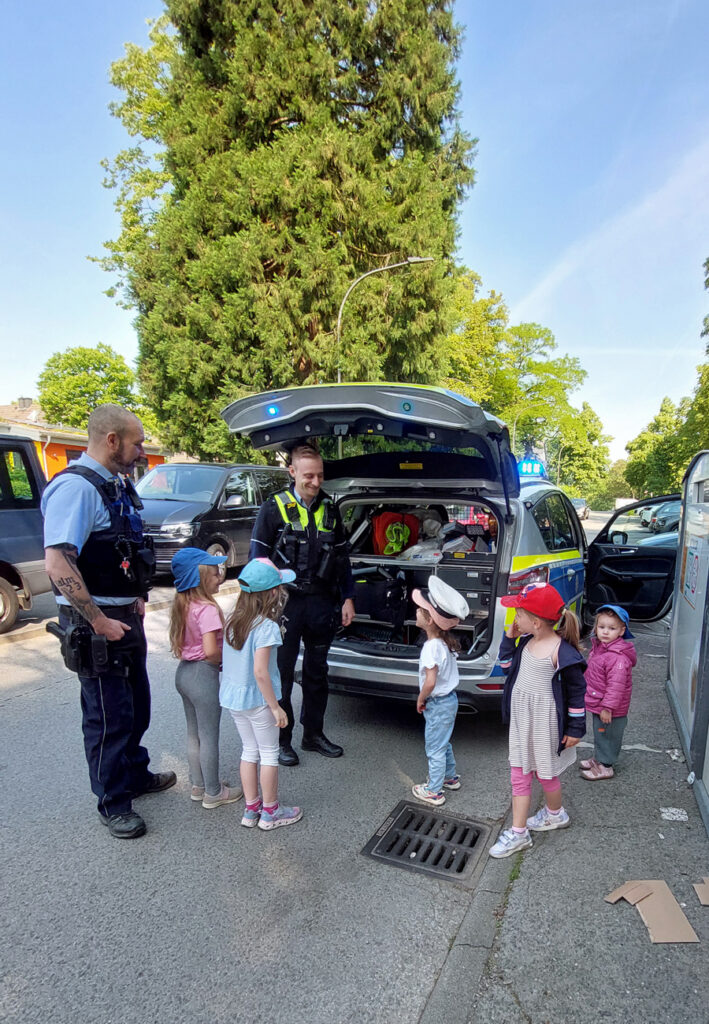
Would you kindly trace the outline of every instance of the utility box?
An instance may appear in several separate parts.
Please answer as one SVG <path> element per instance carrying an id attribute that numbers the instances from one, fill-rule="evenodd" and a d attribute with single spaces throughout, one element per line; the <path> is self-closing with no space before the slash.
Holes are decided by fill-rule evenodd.
<path id="1" fill-rule="evenodd" d="M 709 600 L 709 451 L 702 451 L 693 458 L 683 478 L 683 506 L 680 524 L 670 640 L 668 696 L 677 724 L 689 771 L 694 774 L 693 788 L 704 824 L 709 834 Z"/>

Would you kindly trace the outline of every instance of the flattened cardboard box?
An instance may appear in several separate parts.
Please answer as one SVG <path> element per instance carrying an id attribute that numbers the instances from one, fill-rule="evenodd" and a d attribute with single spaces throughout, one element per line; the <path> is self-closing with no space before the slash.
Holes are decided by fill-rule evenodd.
<path id="1" fill-rule="evenodd" d="M 605 897 L 605 901 L 613 904 L 623 898 L 632 905 L 636 906 L 648 930 L 652 943 L 677 943 L 698 942 L 699 938 L 694 931 L 681 908 L 664 880 L 642 880 L 640 881 L 629 881 Z"/>
<path id="2" fill-rule="evenodd" d="M 703 882 L 694 884 L 694 888 L 702 906 L 709 906 L 709 877 L 704 877 Z"/>

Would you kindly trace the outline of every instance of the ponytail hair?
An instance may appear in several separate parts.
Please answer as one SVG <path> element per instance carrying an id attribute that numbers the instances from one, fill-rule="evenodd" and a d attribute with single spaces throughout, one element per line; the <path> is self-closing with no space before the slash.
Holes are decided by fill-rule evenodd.
<path id="1" fill-rule="evenodd" d="M 576 614 L 568 608 L 564 608 L 556 626 L 556 631 L 561 637 L 578 651 L 580 651 L 581 633 L 581 629 L 579 620 Z"/>

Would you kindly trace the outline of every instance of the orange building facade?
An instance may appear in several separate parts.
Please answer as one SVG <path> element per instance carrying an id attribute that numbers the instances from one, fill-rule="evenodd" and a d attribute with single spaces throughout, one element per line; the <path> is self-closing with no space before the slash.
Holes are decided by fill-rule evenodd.
<path id="1" fill-rule="evenodd" d="M 43 421 L 41 411 L 36 403 L 0 407 L 0 433 L 24 437 L 33 440 L 40 463 L 48 481 L 88 449 L 88 437 L 85 431 L 68 427 L 50 425 Z M 156 443 L 146 440 L 144 446 L 145 458 L 136 465 L 134 476 L 138 478 L 158 464 L 164 463 L 170 454 Z"/>

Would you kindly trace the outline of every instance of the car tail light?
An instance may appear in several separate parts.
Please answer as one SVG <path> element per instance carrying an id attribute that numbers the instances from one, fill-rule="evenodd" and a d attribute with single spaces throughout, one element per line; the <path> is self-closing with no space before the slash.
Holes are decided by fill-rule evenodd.
<path id="1" fill-rule="evenodd" d="M 504 681 L 499 683 L 481 683 L 477 684 L 477 689 L 485 691 L 502 691 L 504 688 Z"/>
<path id="2" fill-rule="evenodd" d="M 517 572 L 511 573 L 509 577 L 508 590 L 509 594 L 515 594 L 520 593 L 525 586 L 535 583 L 548 583 L 549 575 L 549 565 L 534 567 Z"/>

